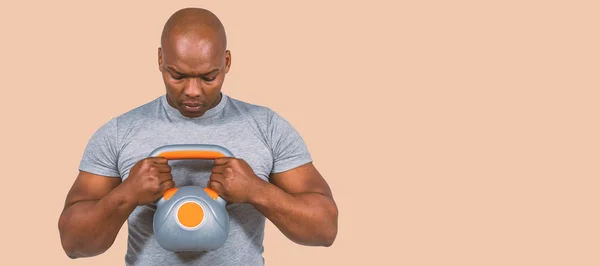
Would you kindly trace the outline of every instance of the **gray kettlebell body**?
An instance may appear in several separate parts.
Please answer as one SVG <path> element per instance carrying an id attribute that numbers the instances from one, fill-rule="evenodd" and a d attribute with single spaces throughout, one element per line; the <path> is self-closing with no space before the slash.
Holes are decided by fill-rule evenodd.
<path id="1" fill-rule="evenodd" d="M 211 189 L 198 186 L 185 186 L 168 189 L 156 203 L 156 211 L 154 215 L 153 227 L 156 241 L 163 249 L 174 252 L 195 252 L 215 250 L 223 246 L 229 236 L 229 215 L 226 209 L 226 202 Z M 171 160 L 190 159 L 212 159 L 222 156 L 234 157 L 230 152 L 221 146 L 200 144 L 179 144 L 163 146 L 152 152 L 150 156 L 161 156 Z"/>
<path id="2" fill-rule="evenodd" d="M 186 186 L 178 188 L 174 195 L 167 200 L 161 198 L 157 203 L 157 209 L 154 216 L 154 228 L 155 236 L 160 246 L 167 250 L 175 252 L 188 251 L 206 251 L 215 250 L 222 246 L 228 237 L 229 229 L 229 217 L 225 207 L 226 202 L 220 198 L 216 200 L 212 198 L 199 186 Z M 186 211 L 191 212 L 198 209 L 198 207 L 186 207 L 186 204 L 198 204 L 202 210 L 203 217 L 200 219 L 188 219 L 188 221 L 181 221 L 181 216 L 186 215 L 181 213 Z M 187 215 L 196 215 L 196 212 Z"/>

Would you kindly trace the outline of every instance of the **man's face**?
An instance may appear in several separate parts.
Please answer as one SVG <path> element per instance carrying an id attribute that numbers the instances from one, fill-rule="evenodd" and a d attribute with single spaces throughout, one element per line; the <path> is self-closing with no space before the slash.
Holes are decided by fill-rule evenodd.
<path id="1" fill-rule="evenodd" d="M 158 50 L 159 66 L 166 87 L 167 99 L 170 105 L 179 110 L 181 114 L 187 117 L 197 117 L 201 116 L 209 109 L 217 105 L 220 99 L 221 88 L 224 82 L 225 74 L 229 71 L 231 59 L 230 52 L 223 49 L 221 45 L 208 39 L 201 39 L 191 36 L 181 36 L 172 38 L 168 44 Z"/>

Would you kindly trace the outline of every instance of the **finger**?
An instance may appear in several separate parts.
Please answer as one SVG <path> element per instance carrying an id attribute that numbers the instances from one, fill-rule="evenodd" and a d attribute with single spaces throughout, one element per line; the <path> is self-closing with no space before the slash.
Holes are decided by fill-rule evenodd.
<path id="1" fill-rule="evenodd" d="M 224 179 L 225 181 L 225 176 L 223 174 L 217 173 L 212 173 L 209 178 L 209 181 L 214 181 L 218 182 L 223 183 Z"/>
<path id="2" fill-rule="evenodd" d="M 160 183 L 162 183 L 166 181 L 172 180 L 173 178 L 171 174 L 169 173 L 159 173 L 158 175 L 158 179 Z"/>
<path id="3" fill-rule="evenodd" d="M 227 167 L 228 166 L 222 165 L 215 165 L 217 166 L 213 166 L 212 170 L 210 171 L 214 174 L 224 174 Z"/>
<path id="4" fill-rule="evenodd" d="M 155 164 L 166 164 L 168 163 L 168 159 L 164 157 L 160 157 L 156 156 L 158 157 L 149 157 L 149 160 Z"/>
<path id="5" fill-rule="evenodd" d="M 209 178 L 208 184 L 211 189 L 212 187 L 210 186 L 214 186 L 218 187 L 219 191 L 222 191 L 224 188 L 225 183 L 225 179 L 224 175 L 218 174 L 211 174 Z"/>
<path id="6" fill-rule="evenodd" d="M 173 180 L 168 180 L 163 182 L 159 184 L 160 188 L 160 194 L 164 193 L 167 190 L 171 188 L 175 187 L 175 184 Z"/>
<path id="7" fill-rule="evenodd" d="M 170 173 L 172 169 L 168 164 L 159 164 L 154 166 L 158 171 L 160 173 Z"/>
<path id="8" fill-rule="evenodd" d="M 213 180 L 209 180 L 207 187 L 218 193 L 216 194 L 222 195 L 223 193 L 223 184 L 218 181 Z"/>
<path id="9" fill-rule="evenodd" d="M 230 157 L 218 157 L 220 158 L 215 158 L 214 160 L 214 164 L 212 165 L 224 165 L 228 163 L 232 158 Z"/>

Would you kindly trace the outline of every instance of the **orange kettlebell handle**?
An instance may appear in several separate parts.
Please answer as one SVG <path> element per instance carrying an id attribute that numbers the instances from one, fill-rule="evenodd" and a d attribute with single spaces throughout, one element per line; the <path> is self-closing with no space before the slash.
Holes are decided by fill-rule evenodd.
<path id="1" fill-rule="evenodd" d="M 233 157 L 233 154 L 227 149 L 219 145 L 207 144 L 175 144 L 171 145 L 167 145 L 159 147 L 150 153 L 149 157 L 163 157 L 169 160 L 189 160 L 193 159 L 208 160 L 213 160 L 217 158 L 228 157 Z M 171 188 L 163 193 L 163 198 L 168 199 L 176 192 L 177 188 Z M 218 198 L 218 193 L 210 188 L 206 187 L 204 189 L 211 198 L 216 199 Z"/>

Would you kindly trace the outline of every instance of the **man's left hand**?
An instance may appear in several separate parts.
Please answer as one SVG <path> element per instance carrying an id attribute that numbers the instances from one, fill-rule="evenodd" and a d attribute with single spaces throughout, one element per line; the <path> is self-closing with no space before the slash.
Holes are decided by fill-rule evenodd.
<path id="1" fill-rule="evenodd" d="M 257 176 L 247 162 L 240 158 L 226 157 L 214 159 L 214 163 L 211 175 L 207 186 L 217 192 L 225 201 L 235 203 L 245 203 L 250 201 L 252 195 L 256 195 L 256 189 L 263 185 L 265 181 L 264 181 Z"/>

